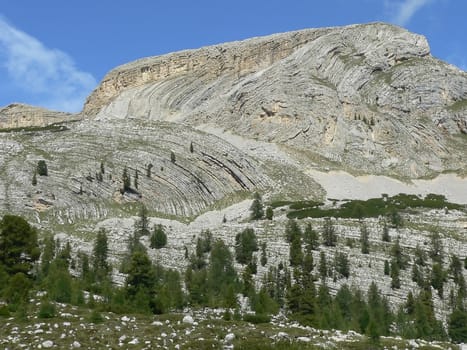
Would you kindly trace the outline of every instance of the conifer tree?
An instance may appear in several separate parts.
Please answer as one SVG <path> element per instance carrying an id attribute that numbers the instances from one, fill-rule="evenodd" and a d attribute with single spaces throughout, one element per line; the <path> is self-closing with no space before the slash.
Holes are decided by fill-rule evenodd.
<path id="1" fill-rule="evenodd" d="M 360 236 L 361 248 L 361 252 L 364 254 L 369 254 L 369 248 L 370 247 L 369 240 L 369 233 L 367 228 L 365 224 L 363 222 L 360 226 Z"/>
<path id="2" fill-rule="evenodd" d="M 414 263 L 420 266 L 425 266 L 426 262 L 426 255 L 423 249 L 417 244 L 414 254 L 415 255 L 415 259 Z"/>
<path id="3" fill-rule="evenodd" d="M 383 220 L 383 226 L 382 241 L 386 242 L 390 242 L 389 228 L 387 224 L 386 220 Z"/>
<path id="4" fill-rule="evenodd" d="M 151 173 L 153 166 L 153 165 L 151 162 L 147 167 L 146 171 L 146 175 L 149 179 L 151 177 Z"/>
<path id="5" fill-rule="evenodd" d="M 268 206 L 266 209 L 265 215 L 266 219 L 270 220 L 274 219 L 273 218 L 274 213 L 272 207 Z"/>
<path id="6" fill-rule="evenodd" d="M 390 274 L 390 266 L 388 260 L 385 260 L 384 263 L 384 275 L 385 275 L 389 276 Z"/>
<path id="7" fill-rule="evenodd" d="M 212 247 L 207 275 L 207 282 L 209 289 L 211 302 L 213 306 L 227 306 L 231 307 L 235 302 L 235 297 L 232 302 L 232 293 L 227 293 L 231 289 L 238 292 L 238 287 L 237 274 L 235 269 L 233 266 L 233 258 L 228 248 L 222 240 L 217 240 L 213 243 Z"/>
<path id="8" fill-rule="evenodd" d="M 390 271 L 391 279 L 391 288 L 394 289 L 399 289 L 400 287 L 400 269 L 396 259 L 393 258 L 391 261 L 391 273 Z"/>
<path id="9" fill-rule="evenodd" d="M 253 252 L 257 251 L 258 249 L 257 241 L 255 231 L 251 228 L 246 228 L 241 232 L 236 235 L 235 240 L 235 255 L 236 261 L 242 264 L 249 264 L 251 261 Z"/>
<path id="10" fill-rule="evenodd" d="M 304 241 L 307 250 L 318 250 L 319 246 L 319 236 L 317 232 L 312 227 L 311 223 L 308 223 L 305 229 L 304 234 Z"/>
<path id="11" fill-rule="evenodd" d="M 285 237 L 287 242 L 290 243 L 297 239 L 301 239 L 302 235 L 302 233 L 301 229 L 296 220 L 292 219 L 289 219 L 286 225 L 285 232 Z"/>
<path id="12" fill-rule="evenodd" d="M 337 273 L 341 276 L 345 278 L 348 278 L 350 274 L 350 266 L 349 262 L 348 257 L 345 253 L 341 252 L 336 252 L 335 259 L 335 269 Z"/>
<path id="13" fill-rule="evenodd" d="M 135 223 L 135 233 L 138 237 L 145 236 L 149 235 L 150 231 L 149 230 L 149 224 L 148 211 L 145 205 L 141 204 L 139 213 L 139 217 L 137 221 Z"/>
<path id="14" fill-rule="evenodd" d="M 250 213 L 251 211 L 250 218 L 253 220 L 259 220 L 263 218 L 264 214 L 263 205 L 262 200 L 260 195 L 257 191 L 254 195 L 254 198 L 252 204 L 250 208 Z"/>
<path id="15" fill-rule="evenodd" d="M 2 265 L 7 273 L 12 276 L 17 273 L 21 273 L 28 275 L 32 269 L 35 262 L 40 257 L 40 250 L 38 244 L 36 231 L 26 220 L 21 217 L 13 215 L 5 215 L 0 222 L 0 266 Z"/>
<path id="16" fill-rule="evenodd" d="M 297 234 L 293 236 L 293 237 L 289 247 L 289 251 L 290 265 L 293 267 L 299 266 L 301 265 L 303 260 L 303 256 L 301 240 L 301 235 Z"/>
<path id="17" fill-rule="evenodd" d="M 462 275 L 462 265 L 460 259 L 455 255 L 451 255 L 451 259 L 449 267 L 449 271 L 455 283 L 458 285 Z"/>
<path id="18" fill-rule="evenodd" d="M 36 170 L 38 175 L 43 176 L 48 176 L 48 168 L 46 163 L 45 160 L 39 160 L 37 165 L 37 169 Z"/>
<path id="19" fill-rule="evenodd" d="M 398 236 L 392 248 L 391 249 L 391 255 L 393 258 L 399 269 L 405 269 L 407 264 L 407 258 L 403 255 L 401 246 L 400 245 L 400 241 Z"/>
<path id="20" fill-rule="evenodd" d="M 98 282 L 101 283 L 110 278 L 109 274 L 110 272 L 110 267 L 107 260 L 108 258 L 108 240 L 107 235 L 104 229 L 101 229 L 97 234 L 93 248 L 92 259 L 94 275 Z"/>
<path id="21" fill-rule="evenodd" d="M 448 324 L 448 331 L 449 335 L 453 342 L 458 343 L 467 343 L 467 310 L 461 309 L 456 309 L 449 315 Z"/>
<path id="22" fill-rule="evenodd" d="M 443 269 L 441 264 L 437 262 L 435 262 L 432 267 L 431 278 L 431 283 L 432 287 L 438 291 L 438 295 L 442 298 L 443 298 L 443 288 L 445 280 L 445 273 Z"/>
<path id="23" fill-rule="evenodd" d="M 32 185 L 35 186 L 37 185 L 37 170 L 35 170 L 33 174 L 32 181 Z"/>
<path id="24" fill-rule="evenodd" d="M 138 170 L 135 170 L 134 183 L 135 190 L 136 189 L 138 189 L 138 184 L 139 174 Z"/>
<path id="25" fill-rule="evenodd" d="M 430 256 L 434 262 L 441 263 L 442 263 L 443 259 L 443 247 L 440 234 L 436 231 L 431 233 L 430 238 L 431 241 Z"/>
<path id="26" fill-rule="evenodd" d="M 322 250 L 320 253 L 319 267 L 318 268 L 320 276 L 322 280 L 325 280 L 328 274 L 328 270 L 326 257 L 324 252 Z"/>
<path id="27" fill-rule="evenodd" d="M 47 276 L 49 268 L 51 263 L 55 257 L 56 248 L 55 245 L 55 241 L 53 235 L 49 234 L 44 238 L 43 243 L 41 258 L 41 272 L 44 277 Z"/>
<path id="28" fill-rule="evenodd" d="M 151 234 L 150 242 L 150 246 L 151 248 L 160 249 L 166 246 L 167 242 L 167 236 L 162 226 L 160 224 L 154 227 L 154 229 L 152 236 Z"/>
<path id="29" fill-rule="evenodd" d="M 130 190 L 131 186 L 131 179 L 126 166 L 125 165 L 122 176 L 122 180 L 123 184 L 122 193 L 124 193 Z"/>
<path id="30" fill-rule="evenodd" d="M 329 246 L 335 246 L 337 241 L 337 234 L 336 234 L 334 226 L 330 218 L 325 218 L 325 222 L 324 223 L 322 237 L 323 235 L 323 241 L 324 245 Z"/>
<path id="31" fill-rule="evenodd" d="M 263 242 L 261 245 L 261 255 L 260 262 L 262 266 L 265 266 L 267 263 L 266 243 L 267 242 Z"/>

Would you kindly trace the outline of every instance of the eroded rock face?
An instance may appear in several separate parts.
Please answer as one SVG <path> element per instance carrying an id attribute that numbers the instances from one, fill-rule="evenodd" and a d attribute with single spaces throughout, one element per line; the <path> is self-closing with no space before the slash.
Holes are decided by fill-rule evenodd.
<path id="1" fill-rule="evenodd" d="M 52 124 L 70 120 L 71 119 L 75 119 L 78 117 L 69 113 L 51 111 L 43 108 L 20 104 L 12 104 L 0 109 L 0 129 L 10 129 L 36 127 L 44 127 Z"/>
<path id="2" fill-rule="evenodd" d="M 311 157 L 317 156 L 351 170 L 377 174 L 395 175 L 413 178 L 434 174 L 447 170 L 457 171 L 466 166 L 463 153 L 466 146 L 465 137 L 460 135 L 467 132 L 467 74 L 432 57 L 425 37 L 391 25 L 376 23 L 335 28 L 313 29 L 270 36 L 144 59 L 119 67 L 108 74 L 87 101 L 84 110 L 89 115 L 97 115 L 97 119 L 136 118 L 181 122 L 196 126 L 212 124 L 246 137 L 290 146 Z"/>

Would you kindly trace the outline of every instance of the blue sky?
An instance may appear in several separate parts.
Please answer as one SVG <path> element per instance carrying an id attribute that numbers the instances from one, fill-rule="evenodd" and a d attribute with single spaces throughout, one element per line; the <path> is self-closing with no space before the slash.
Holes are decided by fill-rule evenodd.
<path id="1" fill-rule="evenodd" d="M 107 72 L 118 65 L 143 57 L 252 37 L 299 29 L 382 21 L 399 25 L 428 38 L 433 55 L 467 70 L 467 0 L 270 0 L 266 1 L 242 0 L 231 1 L 213 0 L 180 0 L 164 1 L 142 0 L 88 0 L 74 1 L 52 0 L 4 0 L 0 5 L 0 107 L 16 101 L 66 111 L 80 111 L 85 99 Z"/>

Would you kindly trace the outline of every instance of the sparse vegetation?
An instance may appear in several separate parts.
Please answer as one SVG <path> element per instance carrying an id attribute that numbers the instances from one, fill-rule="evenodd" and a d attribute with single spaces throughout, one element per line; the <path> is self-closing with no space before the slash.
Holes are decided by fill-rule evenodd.
<path id="1" fill-rule="evenodd" d="M 48 170 L 47 165 L 45 160 L 39 160 L 37 164 L 37 166 L 36 171 L 39 176 L 48 176 Z"/>
<path id="2" fill-rule="evenodd" d="M 365 201 L 361 200 L 354 200 L 345 202 L 338 208 L 321 208 L 320 203 L 312 202 L 299 202 L 293 203 L 287 202 L 275 203 L 275 205 L 289 205 L 290 210 L 287 215 L 290 218 L 295 218 L 300 219 L 308 217 L 316 218 L 325 217 L 355 218 L 359 219 L 364 218 L 384 216 L 388 217 L 395 228 L 401 226 L 400 216 L 397 211 L 420 208 L 439 209 L 462 209 L 462 205 L 447 202 L 444 196 L 431 194 L 427 195 L 424 199 L 414 195 L 400 194 L 392 197 L 373 198 Z"/>

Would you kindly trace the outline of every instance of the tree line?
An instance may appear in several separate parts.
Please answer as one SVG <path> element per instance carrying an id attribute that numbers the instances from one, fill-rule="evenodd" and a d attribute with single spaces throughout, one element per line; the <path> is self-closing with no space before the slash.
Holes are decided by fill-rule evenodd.
<path id="1" fill-rule="evenodd" d="M 377 342 L 381 335 L 395 334 L 410 338 L 445 339 L 449 336 L 454 341 L 466 341 L 467 314 L 465 300 L 465 282 L 462 288 L 462 261 L 453 259 L 451 275 L 456 277 L 459 288 L 457 295 L 452 295 L 452 312 L 449 316 L 447 331 L 435 317 L 432 292 L 433 279 L 423 282 L 417 295 L 410 293 L 405 304 L 395 311 L 390 308 L 388 301 L 373 282 L 366 292 L 344 284 L 333 296 L 326 282 L 329 277 L 348 278 L 350 268 L 345 253 L 337 254 L 331 262 L 321 250 L 318 264 L 314 263 L 312 252 L 319 249 L 320 244 L 334 245 L 336 232 L 331 221 L 325 221 L 321 236 L 308 224 L 303 231 L 295 220 L 289 220 L 283 235 L 290 247 L 289 263 L 281 262 L 276 266 L 270 265 L 259 284 L 256 277 L 258 257 L 262 266 L 267 264 L 267 242 L 259 242 L 253 228 L 246 228 L 235 236 L 235 247 L 231 250 L 221 239 L 215 239 L 210 231 L 203 231 L 197 236 L 195 246 L 185 250 L 187 267 L 184 273 L 166 268 L 149 257 L 147 249 L 141 242 L 141 236 L 150 235 L 151 249 L 162 249 L 167 243 L 167 235 L 163 226 L 150 227 L 146 212 L 143 207 L 133 233 L 129 238 L 127 252 L 119 269 L 126 274 L 124 286 L 115 286 L 112 281 L 112 267 L 109 263 L 108 237 L 104 230 L 98 231 L 90 254 L 73 251 L 70 243 L 57 241 L 51 234 L 39 240 L 36 230 L 23 218 L 6 214 L 0 222 L 0 298 L 7 303 L 0 310 L 0 315 L 23 314 L 32 293 L 43 292 L 38 317 L 55 317 L 54 302 L 68 303 L 95 309 L 94 321 L 103 321 L 98 314 L 104 311 L 119 313 L 165 313 L 187 307 L 222 307 L 226 309 L 224 318 L 254 322 L 268 322 L 271 316 L 281 309 L 303 324 L 325 329 L 356 330 Z M 391 271 L 395 268 L 405 268 L 405 259 L 396 241 L 393 245 Z M 249 298 L 251 312 L 243 313 L 237 299 L 241 295 Z M 430 252 L 431 259 L 443 259 L 441 247 L 436 248 L 436 237 L 432 238 L 434 247 Z M 364 228 L 360 239 L 365 240 L 366 234 Z M 234 263 L 239 264 L 240 269 L 235 268 Z"/>

